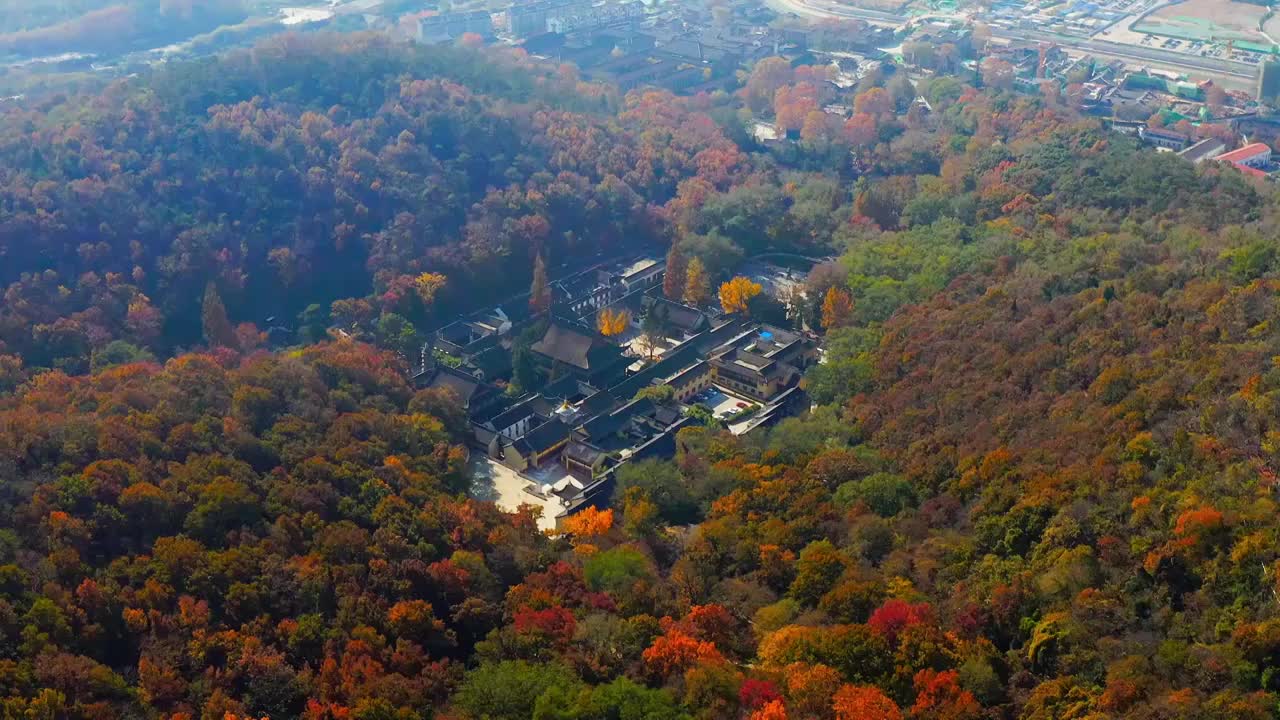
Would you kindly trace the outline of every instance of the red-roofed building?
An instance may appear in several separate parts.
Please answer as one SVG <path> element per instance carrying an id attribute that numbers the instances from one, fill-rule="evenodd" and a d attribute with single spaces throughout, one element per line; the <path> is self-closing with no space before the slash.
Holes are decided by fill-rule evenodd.
<path id="1" fill-rule="evenodd" d="M 1240 166 L 1258 169 L 1265 167 L 1271 163 L 1272 157 L 1272 148 L 1264 143 L 1253 143 L 1237 150 L 1218 156 L 1216 160 L 1227 162 Z"/>
<path id="2" fill-rule="evenodd" d="M 1266 179 L 1270 177 L 1269 174 L 1260 169 L 1248 166 L 1247 165 L 1235 164 L 1235 167 L 1245 174 L 1251 176 Z"/>

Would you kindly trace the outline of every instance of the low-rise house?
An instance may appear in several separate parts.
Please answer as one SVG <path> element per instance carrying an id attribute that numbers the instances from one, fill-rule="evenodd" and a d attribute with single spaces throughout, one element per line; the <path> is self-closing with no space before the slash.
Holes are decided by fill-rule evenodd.
<path id="1" fill-rule="evenodd" d="M 668 300 L 662 297 L 651 295 L 645 295 L 641 302 L 642 313 L 656 312 L 660 313 L 667 327 L 684 335 L 691 335 L 701 332 L 708 327 L 708 318 L 701 310 Z"/>
<path id="2" fill-rule="evenodd" d="M 1253 143 L 1236 150 L 1217 156 L 1216 160 L 1233 164 L 1239 167 L 1247 167 L 1257 169 L 1265 168 L 1271 163 L 1273 152 L 1271 147 L 1263 143 Z"/>
<path id="3" fill-rule="evenodd" d="M 536 427 L 514 443 L 523 446 L 522 449 L 527 455 L 530 467 L 536 467 L 556 456 L 569 442 L 572 432 L 572 428 L 557 419 L 552 419 Z"/>
<path id="4" fill-rule="evenodd" d="M 598 279 L 602 286 L 615 287 L 619 286 L 627 293 L 660 285 L 665 273 L 665 262 L 654 258 L 642 258 L 631 262 L 619 268 L 599 271 Z"/>
<path id="5" fill-rule="evenodd" d="M 666 379 L 666 384 L 673 388 L 673 398 L 682 403 L 686 403 L 693 397 L 703 392 L 711 387 L 714 380 L 710 362 L 700 361 Z"/>
<path id="6" fill-rule="evenodd" d="M 488 430 L 511 441 L 521 438 L 535 427 L 543 422 L 545 418 L 539 414 L 531 402 L 527 400 L 505 410 L 483 423 Z"/>
<path id="7" fill-rule="evenodd" d="M 1143 127 L 1139 131 L 1139 137 L 1145 142 L 1156 147 L 1178 152 L 1185 150 L 1192 142 L 1188 135 L 1167 129 Z"/>
<path id="8" fill-rule="evenodd" d="M 722 350 L 710 359 L 713 382 L 736 392 L 761 401 L 769 400 L 799 379 L 799 372 L 795 367 L 746 350 L 732 347 Z"/>
<path id="9" fill-rule="evenodd" d="M 572 476 L 582 481 L 587 482 L 592 481 L 603 468 L 608 457 L 607 453 L 603 450 L 587 443 L 572 439 L 565 448 L 561 456 L 563 465 Z"/>
<path id="10" fill-rule="evenodd" d="M 1215 159 L 1226 151 L 1226 143 L 1218 138 L 1210 137 L 1202 140 L 1180 152 L 1179 155 L 1195 164 L 1200 164 L 1209 160 Z"/>
<path id="11" fill-rule="evenodd" d="M 488 440 L 487 451 L 490 457 L 519 472 L 523 472 L 535 469 L 556 456 L 568 443 L 572 432 L 571 428 L 558 420 L 553 419 L 540 422 L 515 439 L 504 433 L 493 434 Z"/>
<path id="12" fill-rule="evenodd" d="M 810 402 L 808 396 L 801 388 L 793 386 L 778 395 L 740 426 L 736 426 L 731 430 L 738 435 L 747 435 L 775 425 L 783 419 L 800 414 L 808 408 Z"/>

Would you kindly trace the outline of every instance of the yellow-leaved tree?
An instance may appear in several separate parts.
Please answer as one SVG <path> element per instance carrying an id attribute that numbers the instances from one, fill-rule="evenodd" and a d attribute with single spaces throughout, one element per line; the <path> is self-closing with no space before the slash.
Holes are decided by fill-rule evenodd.
<path id="1" fill-rule="evenodd" d="M 424 272 L 417 276 L 414 281 L 414 287 L 417 294 L 425 305 L 431 305 L 434 301 L 437 294 L 443 289 L 447 282 L 447 277 L 443 274 L 431 272 Z"/>
<path id="2" fill-rule="evenodd" d="M 747 314 L 750 301 L 762 292 L 762 286 L 746 277 L 738 276 L 722 284 L 719 290 L 719 298 L 724 312 L 730 314 L 738 313 Z"/>
<path id="3" fill-rule="evenodd" d="M 623 333 L 629 325 L 631 317 L 629 312 L 625 310 L 613 310 L 609 308 L 602 308 L 597 317 L 597 329 L 604 337 L 614 337 Z"/>

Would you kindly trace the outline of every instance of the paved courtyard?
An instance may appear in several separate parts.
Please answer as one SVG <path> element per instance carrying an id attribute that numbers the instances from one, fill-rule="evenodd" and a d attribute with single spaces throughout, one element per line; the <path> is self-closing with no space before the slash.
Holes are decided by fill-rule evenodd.
<path id="1" fill-rule="evenodd" d="M 474 453 L 471 462 L 472 480 L 471 495 L 477 499 L 494 502 L 499 508 L 507 512 L 515 512 L 520 505 L 525 504 L 541 507 L 544 512 L 538 522 L 539 529 L 550 530 L 555 528 L 555 515 L 560 511 L 559 502 L 556 498 L 543 498 L 526 491 L 526 487 L 532 485 L 534 481 L 490 458 L 482 453 Z"/>

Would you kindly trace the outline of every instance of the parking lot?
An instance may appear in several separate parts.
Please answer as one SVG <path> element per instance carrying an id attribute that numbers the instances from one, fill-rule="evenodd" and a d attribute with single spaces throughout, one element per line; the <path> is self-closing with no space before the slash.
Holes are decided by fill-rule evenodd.
<path id="1" fill-rule="evenodd" d="M 757 401 L 731 393 L 717 386 L 709 389 L 690 399 L 689 404 L 701 404 L 711 409 L 714 417 L 721 420 L 734 415 L 755 405 L 760 405 Z"/>

